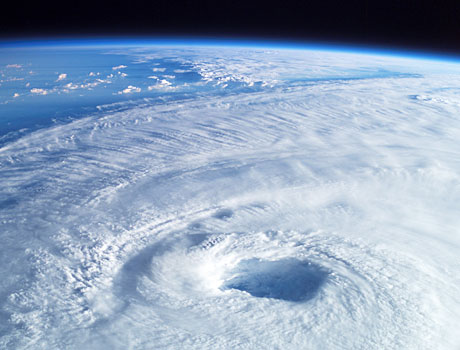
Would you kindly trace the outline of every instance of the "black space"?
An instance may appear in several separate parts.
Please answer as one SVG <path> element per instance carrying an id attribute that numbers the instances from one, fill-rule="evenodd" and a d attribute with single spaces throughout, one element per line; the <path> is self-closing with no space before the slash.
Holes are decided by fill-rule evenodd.
<path id="1" fill-rule="evenodd" d="M 209 0 L 156 0 L 146 1 L 134 0 L 92 1 L 86 0 L 50 2 L 37 1 L 18 1 L 3 12 L 0 24 L 0 38 L 7 39 L 61 37 L 122 36 L 186 36 L 190 37 L 264 39 L 333 42 L 423 50 L 460 54 L 460 0 L 382 0 L 287 0 L 274 2 L 242 0 L 227 1 Z"/>

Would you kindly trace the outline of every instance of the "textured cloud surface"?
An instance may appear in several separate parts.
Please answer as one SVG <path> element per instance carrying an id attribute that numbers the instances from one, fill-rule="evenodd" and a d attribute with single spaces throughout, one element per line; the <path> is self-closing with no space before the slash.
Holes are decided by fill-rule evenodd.
<path id="1" fill-rule="evenodd" d="M 202 92 L 179 99 L 101 107 L 101 113 L 30 133 L 0 148 L 0 199 L 1 251 L 0 347 L 11 349 L 238 349 L 456 349 L 460 344 L 457 325 L 460 321 L 460 241 L 458 207 L 460 196 L 460 105 L 458 101 L 460 65 L 398 58 L 314 52 L 219 49 L 170 50 L 132 53 L 134 59 L 147 61 L 172 56 L 201 76 Z M 172 86 L 162 79 L 153 89 Z M 138 91 L 132 80 L 125 93 Z"/>

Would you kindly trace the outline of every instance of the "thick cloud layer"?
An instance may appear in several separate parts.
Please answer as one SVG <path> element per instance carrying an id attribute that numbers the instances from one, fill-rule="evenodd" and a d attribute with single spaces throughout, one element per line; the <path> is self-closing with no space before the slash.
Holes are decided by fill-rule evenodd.
<path id="1" fill-rule="evenodd" d="M 170 57 L 200 74 L 202 88 L 176 101 L 134 103 L 100 107 L 100 112 L 68 123 L 38 130 L 0 148 L 0 219 L 2 244 L 0 250 L 0 346 L 11 349 L 163 349 L 298 348 L 335 349 L 456 349 L 460 344 L 457 328 L 460 321 L 460 242 L 458 204 L 460 197 L 460 103 L 458 99 L 460 65 L 399 58 L 316 52 L 217 49 L 169 50 L 127 52 L 138 62 Z"/>

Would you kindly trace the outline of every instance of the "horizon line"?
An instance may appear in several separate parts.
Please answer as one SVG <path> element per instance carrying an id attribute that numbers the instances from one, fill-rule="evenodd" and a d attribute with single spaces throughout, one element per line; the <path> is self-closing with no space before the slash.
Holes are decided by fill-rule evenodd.
<path id="1" fill-rule="evenodd" d="M 306 39 L 274 39 L 263 37 L 243 37 L 217 36 L 157 35 L 110 36 L 103 35 L 99 36 L 59 36 L 38 38 L 34 37 L 13 38 L 9 39 L 0 38 L 0 49 L 39 47 L 45 48 L 66 47 L 70 48 L 89 47 L 130 47 L 153 46 L 174 46 L 181 47 L 185 46 L 200 47 L 239 47 L 263 49 L 317 50 L 339 52 L 370 54 L 375 54 L 387 56 L 398 56 L 411 58 L 460 62 L 460 54 L 441 52 L 443 51 L 415 48 L 402 48 L 396 44 L 395 46 L 342 41 Z"/>

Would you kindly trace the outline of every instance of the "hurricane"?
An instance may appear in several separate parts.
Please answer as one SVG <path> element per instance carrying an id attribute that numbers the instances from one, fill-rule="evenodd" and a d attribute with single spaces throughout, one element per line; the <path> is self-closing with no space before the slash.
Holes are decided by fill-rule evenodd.
<path id="1" fill-rule="evenodd" d="M 334 49 L 233 46 L 161 45 L 146 46 L 25 48 L 13 55 L 2 49 L 0 173 L 0 347 L 4 349 L 457 349 L 460 345 L 460 215 L 460 63 L 451 60 L 398 54 Z"/>

